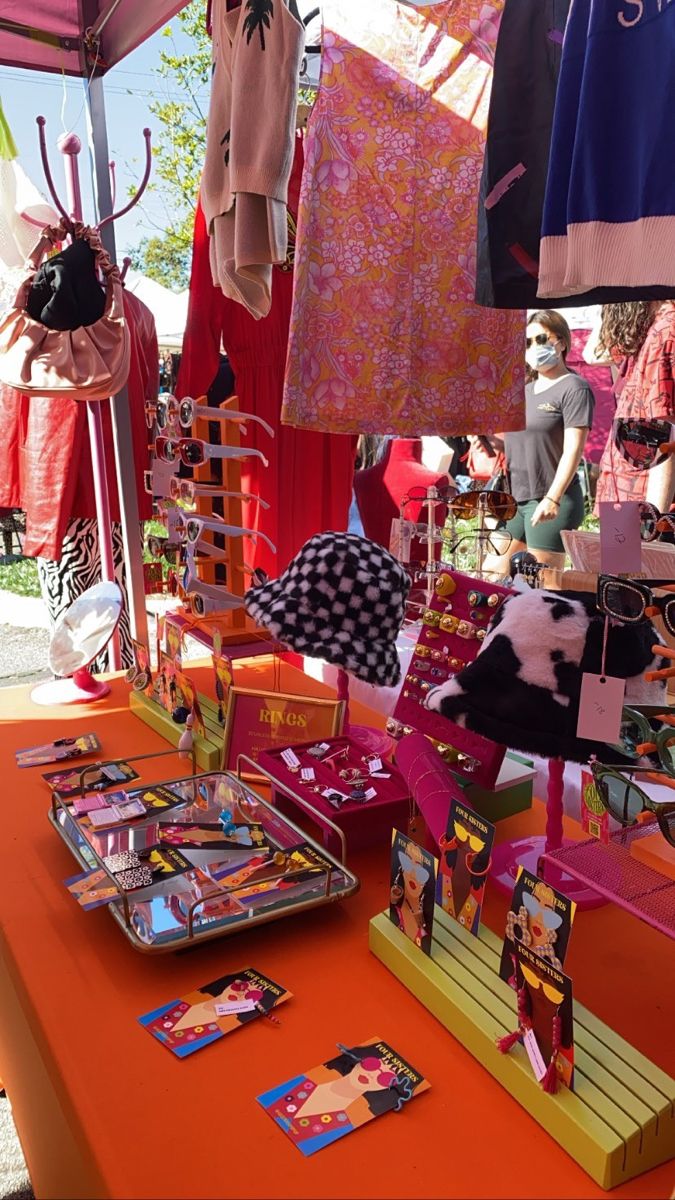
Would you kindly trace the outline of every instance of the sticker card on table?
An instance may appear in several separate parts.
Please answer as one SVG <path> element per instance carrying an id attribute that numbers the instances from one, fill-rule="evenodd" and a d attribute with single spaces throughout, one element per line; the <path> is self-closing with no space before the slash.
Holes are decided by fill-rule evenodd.
<path id="1" fill-rule="evenodd" d="M 376 1118 L 390 1112 L 401 1112 L 406 1103 L 429 1088 L 429 1082 L 386 1042 L 374 1036 L 358 1046 L 348 1047 L 338 1044 L 338 1053 L 318 1067 L 299 1073 L 278 1086 L 258 1096 L 257 1100 L 303 1155 L 309 1156 L 339 1140 Z"/>
<path id="2" fill-rule="evenodd" d="M 231 1032 L 261 1017 L 269 1016 L 274 1008 L 291 998 L 291 993 L 250 966 L 238 972 L 226 975 L 156 1009 L 138 1018 L 141 1025 L 154 1037 L 179 1058 L 183 1058 L 212 1043 L 218 1041 Z"/>
<path id="3" fill-rule="evenodd" d="M 525 1028 L 523 1039 L 535 1076 L 542 1083 L 548 1072 L 552 1077 L 555 1072 L 555 1082 L 545 1088 L 548 1092 L 557 1090 L 556 1084 L 562 1084 L 572 1090 L 574 1071 L 573 1010 L 572 980 L 550 963 L 542 959 L 522 944 L 516 946 L 517 970 L 517 985 L 521 997 L 520 1010 Z"/>
<path id="4" fill-rule="evenodd" d="M 430 956 L 435 902 L 437 861 L 431 853 L 421 847 L 400 831 L 393 830 L 390 871 L 390 900 L 389 915 L 392 922 L 425 953 Z"/>
<path id="5" fill-rule="evenodd" d="M 499 973 L 502 979 L 514 987 L 516 978 L 516 953 L 518 945 L 522 944 L 534 954 L 548 962 L 559 971 L 563 967 L 576 907 L 574 902 L 520 865 L 518 872 L 507 920 Z"/>
<path id="6" fill-rule="evenodd" d="M 42 776 L 52 790 L 57 792 L 62 799 L 67 799 L 73 796 L 79 796 L 83 793 L 80 781 L 83 771 L 87 770 L 84 785 L 84 793 L 101 792 L 113 787 L 119 787 L 140 778 L 138 774 L 127 762 L 116 761 L 109 763 L 94 764 L 90 768 L 80 767 L 75 769 L 56 771 L 45 773 Z"/>
<path id="7" fill-rule="evenodd" d="M 85 756 L 101 750 L 101 744 L 97 736 L 91 733 L 81 735 L 62 737 L 52 742 L 16 751 L 16 765 L 21 768 L 42 765 Z"/>
<path id="8" fill-rule="evenodd" d="M 487 879 L 491 864 L 491 854 L 495 836 L 495 826 L 475 811 L 453 797 L 450 807 L 447 830 L 441 845 L 442 850 L 439 874 L 439 900 L 442 908 L 453 917 L 471 933 L 477 936 L 480 924 L 480 917 Z"/>
<path id="9" fill-rule="evenodd" d="M 640 533 L 640 509 L 638 501 L 617 502 L 599 502 L 601 563 L 601 573 L 606 574 L 640 574 L 642 567 L 642 543 Z"/>
<path id="10" fill-rule="evenodd" d="M 599 795 L 597 786 L 590 771 L 582 770 L 581 775 L 581 827 L 588 835 L 597 839 L 604 844 L 609 844 L 610 831 L 609 824 L 609 815 Z"/>
<path id="11" fill-rule="evenodd" d="M 119 890 L 111 880 L 109 874 L 101 868 L 96 868 L 68 878 L 63 882 L 70 893 L 82 908 L 87 911 L 108 903 L 120 895 Z"/>

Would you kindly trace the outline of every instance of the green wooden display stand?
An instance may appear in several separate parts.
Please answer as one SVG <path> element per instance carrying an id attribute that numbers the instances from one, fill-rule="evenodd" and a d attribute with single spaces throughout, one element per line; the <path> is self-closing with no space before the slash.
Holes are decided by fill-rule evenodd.
<path id="1" fill-rule="evenodd" d="M 217 707 L 205 697 L 199 695 L 207 736 L 195 735 L 194 742 L 197 765 L 205 771 L 219 771 L 221 767 L 223 744 L 223 728 L 217 720 Z M 142 693 L 131 691 L 129 697 L 129 705 L 132 712 L 173 745 L 177 746 L 185 727 L 174 722 L 164 708 L 158 703 Z"/>
<path id="2" fill-rule="evenodd" d="M 484 927 L 476 939 L 437 906 L 435 917 L 431 958 L 424 954 L 383 913 L 370 920 L 369 948 L 418 999 L 449 1030 L 603 1189 L 611 1189 L 675 1156 L 675 1082 L 578 1003 L 574 1003 L 575 1092 L 562 1087 L 555 1096 L 544 1093 L 534 1077 L 524 1048 L 518 1043 L 507 1055 L 497 1050 L 496 1039 L 513 1031 L 517 1022 L 515 993 L 497 976 L 502 942 Z"/>

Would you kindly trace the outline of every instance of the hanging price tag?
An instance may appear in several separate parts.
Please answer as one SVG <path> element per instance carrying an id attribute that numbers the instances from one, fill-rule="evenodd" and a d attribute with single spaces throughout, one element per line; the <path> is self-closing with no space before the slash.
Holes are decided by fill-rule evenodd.
<path id="1" fill-rule="evenodd" d="M 315 772 L 313 768 L 309 767 L 310 768 L 303 768 L 301 771 L 301 779 L 305 782 L 310 782 L 314 781 L 316 777 Z"/>
<path id="2" fill-rule="evenodd" d="M 382 771 L 383 764 L 379 757 L 374 759 L 369 760 L 368 765 L 369 773 L 372 774 Z"/>
<path id="3" fill-rule="evenodd" d="M 601 567 L 602 573 L 615 574 L 631 574 L 640 573 L 642 566 L 642 545 L 640 535 L 640 519 L 639 504 L 634 501 L 620 503 L 616 502 L 603 502 L 599 503 L 600 523 Z"/>
<path id="4" fill-rule="evenodd" d="M 255 1011 L 256 1007 L 255 1002 L 243 1000 L 239 1001 L 224 1003 L 219 1003 L 215 1004 L 215 1011 L 217 1016 L 224 1016 L 251 1012 Z"/>
<path id="5" fill-rule="evenodd" d="M 298 768 L 300 765 L 300 761 L 292 749 L 288 748 L 282 752 L 281 756 L 285 764 L 289 769 L 294 768 Z"/>
<path id="6" fill-rule="evenodd" d="M 377 792 L 374 787 L 370 787 L 365 794 L 365 800 L 368 801 L 377 797 Z"/>
<path id="7" fill-rule="evenodd" d="M 523 1042 L 537 1081 L 541 1081 L 546 1073 L 546 1067 L 538 1044 L 533 1029 L 528 1029 L 523 1037 Z"/>
<path id="8" fill-rule="evenodd" d="M 624 679 L 587 673 L 583 673 L 577 729 L 577 737 L 613 744 L 619 742 L 626 683 Z"/>

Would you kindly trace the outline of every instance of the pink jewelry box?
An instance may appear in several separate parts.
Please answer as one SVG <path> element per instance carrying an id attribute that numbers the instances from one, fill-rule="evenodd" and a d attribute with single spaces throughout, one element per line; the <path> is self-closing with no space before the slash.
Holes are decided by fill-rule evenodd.
<path id="1" fill-rule="evenodd" d="M 272 784 L 272 803 L 284 813 L 290 804 L 307 811 L 301 804 L 296 804 L 296 796 L 312 811 L 310 815 L 322 829 L 324 844 L 329 852 L 340 855 L 341 846 L 339 838 L 327 821 L 341 829 L 350 850 L 363 848 L 389 838 L 392 827 L 405 828 L 410 817 L 410 794 L 402 774 L 389 759 L 382 760 L 382 773 L 389 775 L 388 779 L 372 778 L 364 759 L 368 754 L 367 749 L 348 735 L 323 739 L 329 747 L 323 760 L 313 757 L 307 751 L 318 742 L 297 743 L 284 748 L 261 751 L 256 764 Z M 347 800 L 337 808 L 312 788 L 323 787 L 349 795 L 352 785 L 340 777 L 340 770 L 360 768 L 367 781 L 364 788 L 374 787 L 378 795 L 367 801 Z M 281 756 L 289 748 L 300 761 L 299 769 L 290 770 Z M 315 780 L 308 784 L 301 782 L 300 769 L 314 768 Z M 347 748 L 346 757 L 330 758 L 334 753 Z M 335 761 L 335 770 L 329 763 Z"/>

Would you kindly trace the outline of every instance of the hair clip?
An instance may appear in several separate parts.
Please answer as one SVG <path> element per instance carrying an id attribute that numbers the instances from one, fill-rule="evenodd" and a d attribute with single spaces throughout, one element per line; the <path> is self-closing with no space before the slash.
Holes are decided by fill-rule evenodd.
<path id="1" fill-rule="evenodd" d="M 406 681 L 415 685 L 417 685 L 421 682 L 418 678 L 414 673 L 410 673 L 406 675 Z"/>

